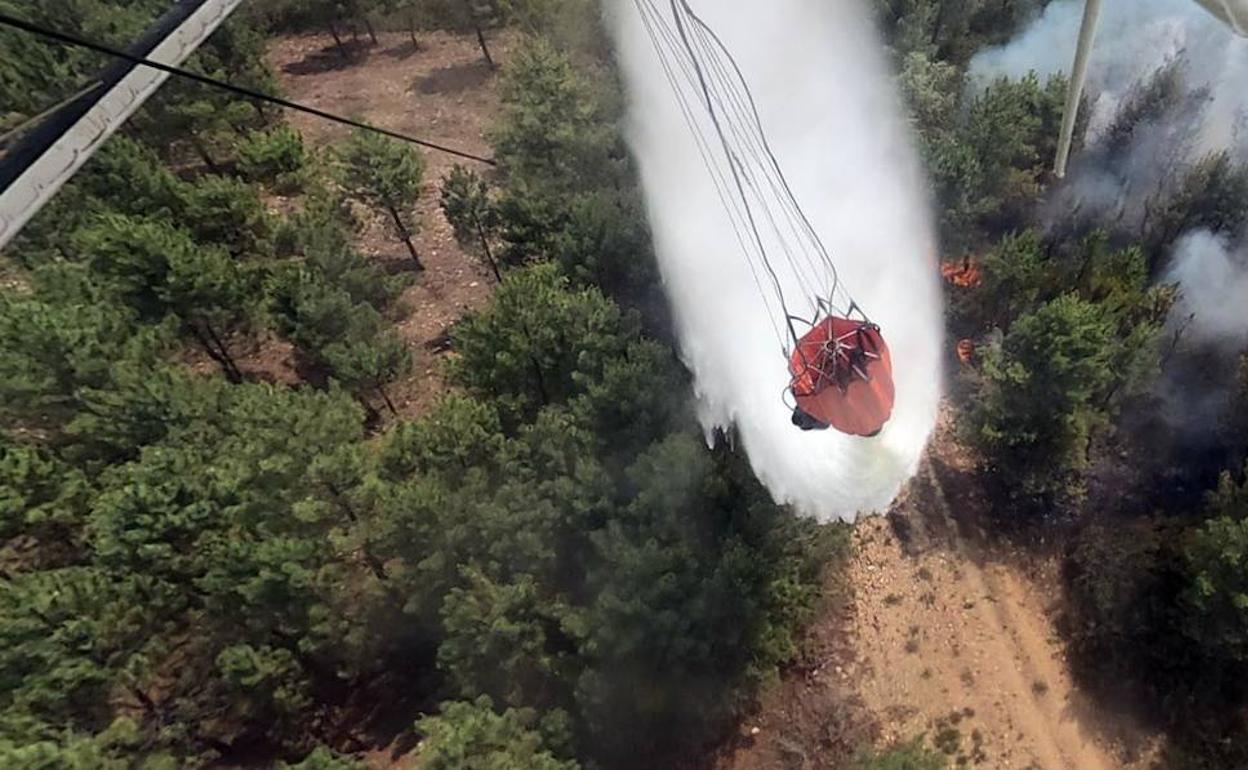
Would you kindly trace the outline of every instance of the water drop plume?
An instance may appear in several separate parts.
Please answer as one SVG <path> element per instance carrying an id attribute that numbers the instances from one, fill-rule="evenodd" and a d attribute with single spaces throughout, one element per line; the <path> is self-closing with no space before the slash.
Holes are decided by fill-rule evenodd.
<path id="1" fill-rule="evenodd" d="M 935 243 L 924 182 L 882 44 L 859 0 L 829 3 L 810 0 L 699 0 L 690 4 L 730 49 L 757 101 L 763 127 L 799 202 L 831 253 L 846 288 L 882 330 L 892 349 L 897 398 L 893 417 L 879 437 L 864 439 L 831 432 L 803 433 L 794 427 L 781 396 L 789 380 L 774 308 L 769 312 L 661 67 L 634 0 L 613 0 L 608 15 L 629 98 L 628 137 L 640 169 L 665 286 L 673 307 L 683 358 L 694 373 L 699 416 L 705 428 L 734 427 L 756 473 L 777 500 L 824 520 L 885 508 L 915 469 L 935 423 L 942 381 L 943 316 L 937 275 Z M 773 256 L 787 297 L 810 292 Z M 656 0 L 654 7 L 671 16 L 667 0 Z"/>

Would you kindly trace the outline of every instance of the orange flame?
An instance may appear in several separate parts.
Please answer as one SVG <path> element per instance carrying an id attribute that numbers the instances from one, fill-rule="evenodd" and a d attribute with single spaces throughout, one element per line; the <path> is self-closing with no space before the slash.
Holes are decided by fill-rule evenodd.
<path id="1" fill-rule="evenodd" d="M 964 365 L 970 365 L 974 360 L 976 349 L 975 343 L 970 339 L 963 339 L 958 342 L 956 348 L 959 361 Z"/>
<path id="2" fill-rule="evenodd" d="M 970 288 L 979 286 L 982 281 L 982 271 L 980 265 L 973 257 L 968 256 L 962 259 L 944 262 L 941 266 L 941 275 L 950 284 L 959 288 Z"/>

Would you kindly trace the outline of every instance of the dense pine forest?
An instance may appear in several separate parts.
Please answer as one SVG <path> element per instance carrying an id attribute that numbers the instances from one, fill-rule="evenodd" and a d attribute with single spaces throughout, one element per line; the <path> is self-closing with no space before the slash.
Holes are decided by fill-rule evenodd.
<path id="1" fill-rule="evenodd" d="M 422 770 L 694 767 L 800 652 L 805 626 L 844 590 L 838 569 L 849 553 L 849 525 L 816 524 L 774 503 L 728 435 L 703 436 L 671 331 L 635 169 L 622 135 L 623 96 L 595 0 L 286 0 L 246 3 L 187 63 L 192 69 L 275 94 L 281 89 L 264 56 L 277 35 L 313 34 L 346 63 L 380 33 L 409 35 L 415 54 L 432 29 L 474 36 L 497 79 L 502 106 L 488 134 L 496 167 L 468 162 L 433 180 L 425 150 L 361 130 L 325 149 L 306 142 L 279 110 L 173 78 L 108 142 L 4 252 L 0 272 L 0 767 L 23 770 L 247 767 L 354 770 L 377 748 L 398 747 Z M 1046 4 L 1040 0 L 877 0 L 874 4 L 929 177 L 944 259 L 975 269 L 981 281 L 947 287 L 951 410 L 993 499 L 992 534 L 1023 549 L 1059 550 L 1065 567 L 1064 630 L 1078 678 L 1104 709 L 1140 709 L 1169 737 L 1160 766 L 1180 770 L 1248 766 L 1248 358 L 1187 336 L 1173 318 L 1183 289 L 1167 279 L 1176 241 L 1194 229 L 1248 239 L 1248 162 L 1227 152 L 1180 163 L 1137 220 L 1067 207 L 1049 170 L 1066 92 L 1064 77 L 973 80 L 967 70 L 975 52 L 1007 41 Z M 395 329 L 411 311 L 399 297 L 424 275 L 414 210 L 431 189 L 463 250 L 479 260 L 493 296 L 449 327 L 439 371 L 451 391 L 418 416 L 396 407 L 393 391 L 414 377 L 412 351 Z M 0 135 L 78 91 L 104 59 L 0 29 Z M 132 42 L 168 5 L 160 0 L 0 0 L 3 11 L 118 46 Z M 1188 108 L 1181 58 L 1122 104 L 1108 135 L 1083 152 L 1111 158 L 1147 127 Z M 1222 398 L 1206 430 L 1175 431 L 1161 402 L 1182 382 Z M 937 770 L 946 757 L 917 741 L 845 760 L 864 770 Z M 358 249 L 365 222 L 381 222 L 403 260 L 382 267 Z M 292 377 L 274 377 L 247 364 L 248 352 L 289 345 L 297 363 Z M 957 364 L 956 341 L 973 341 L 973 362 Z M 505 58 L 493 41 L 513 35 Z"/>

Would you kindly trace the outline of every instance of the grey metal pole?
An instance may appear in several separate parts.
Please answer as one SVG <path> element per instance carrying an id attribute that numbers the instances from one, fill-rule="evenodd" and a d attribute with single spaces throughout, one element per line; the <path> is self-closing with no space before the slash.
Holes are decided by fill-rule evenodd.
<path id="1" fill-rule="evenodd" d="M 20 168 L 15 165 L 12 179 L 4 172 L 6 186 L 0 190 L 0 251 L 90 157 L 169 76 L 166 72 L 132 64 L 117 69 L 116 78 L 100 87 L 101 92 L 96 98 L 86 94 L 83 99 L 93 99 L 87 108 L 58 134 L 50 146 L 38 148 L 32 161 Z M 148 35 L 164 35 L 142 44 L 135 53 L 165 65 L 178 65 L 196 50 L 240 4 L 243 0 L 183 0 L 149 30 Z M 19 147 L 5 158 L 6 164 L 19 154 Z"/>
<path id="2" fill-rule="evenodd" d="M 1197 0 L 1200 4 L 1242 36 L 1248 37 L 1248 0 Z"/>
<path id="3" fill-rule="evenodd" d="M 1065 177 L 1071 149 L 1076 121 L 1086 82 L 1087 69 L 1095 38 L 1102 0 L 1086 0 L 1082 26 L 1079 37 L 1078 45 L 1071 73 L 1067 100 L 1064 113 L 1054 170 L 1058 178 Z"/>

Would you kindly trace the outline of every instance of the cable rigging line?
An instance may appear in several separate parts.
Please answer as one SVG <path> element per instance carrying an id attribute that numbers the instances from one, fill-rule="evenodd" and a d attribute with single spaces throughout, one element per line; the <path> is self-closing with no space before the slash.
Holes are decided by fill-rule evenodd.
<path id="1" fill-rule="evenodd" d="M 802 253 L 811 256 L 807 248 L 813 248 L 815 258 L 822 263 L 831 280 L 827 300 L 830 306 L 835 303 L 837 295 L 843 297 L 847 305 L 847 313 L 856 310 L 866 319 L 866 315 L 842 284 L 838 271 L 821 239 L 794 194 L 763 129 L 757 105 L 738 64 L 722 40 L 692 9 L 687 0 L 671 0 L 672 11 L 680 28 L 684 31 L 683 17 L 687 16 L 695 39 L 701 44 L 701 54 L 712 65 L 707 68 L 716 77 L 707 78 L 718 83 L 725 94 L 729 112 L 748 126 L 743 133 L 754 142 L 744 141 L 744 149 L 763 170 L 763 175 L 776 194 L 785 219 L 806 235 L 798 234 L 798 241 L 804 241 Z M 705 105 L 715 118 L 715 108 L 725 109 L 724 99 L 712 99 L 708 97 Z M 692 56 L 698 55 L 689 45 L 690 35 L 681 35 Z M 770 216 L 770 207 L 758 190 L 761 204 Z M 784 246 L 784 237 L 773 221 L 772 226 Z M 724 59 L 731 67 L 731 74 L 725 70 Z M 803 271 L 792 265 L 800 278 Z"/>
<path id="2" fill-rule="evenodd" d="M 726 75 L 726 69 L 700 30 L 694 28 L 696 46 L 684 44 L 670 26 L 666 15 L 656 9 L 654 0 L 637 0 L 636 5 L 674 94 L 710 174 L 774 327 L 775 323 L 769 294 L 758 279 L 755 263 L 760 262 L 772 273 L 765 246 L 760 238 L 752 238 L 755 249 L 748 247 L 740 231 L 746 228 L 757 234 L 758 228 L 751 222 L 743 224 L 757 207 L 784 254 L 791 272 L 804 286 L 822 285 L 814 255 L 791 211 L 783 205 L 784 194 L 760 153 L 761 125 L 749 120 L 739 89 L 749 90 L 743 81 L 738 88 Z M 692 117 L 685 92 L 673 79 L 668 57 L 677 61 L 690 91 L 695 94 L 702 111 L 718 118 L 727 135 L 721 135 L 720 152 L 710 152 L 698 121 Z M 750 193 L 742 192 L 739 184 L 737 195 L 729 195 L 724 188 L 730 185 L 722 179 L 726 172 L 719 168 L 721 155 L 735 177 L 739 175 Z M 780 217 L 788 224 L 791 237 L 786 237 L 785 228 L 778 222 L 773 200 L 781 200 Z M 791 315 L 779 286 L 772 286 L 786 317 Z M 817 316 L 821 306 L 815 292 L 811 292 L 813 314 Z M 708 65 L 700 70 L 704 80 L 700 79 L 696 64 L 705 60 Z M 785 349 L 784 335 L 775 327 L 781 347 Z M 757 170 L 762 172 L 762 183 L 755 175 Z M 715 155 L 715 163 L 707 155 Z"/>
<path id="3" fill-rule="evenodd" d="M 766 139 L 758 122 L 750 119 L 751 111 L 716 52 L 703 31 L 698 29 L 698 37 L 702 52 L 710 64 L 709 71 L 727 97 L 720 104 L 735 120 L 743 124 L 739 132 L 743 149 L 752 164 L 762 169 L 762 174 L 775 199 L 780 202 L 780 209 L 803 263 L 801 268 L 789 261 L 799 278 L 806 269 L 804 280 L 813 285 L 821 284 L 821 273 L 827 272 L 831 279 L 826 287 L 829 294 L 833 292 L 836 283 L 834 269 L 830 270 L 825 260 L 814 254 L 808 237 L 794 213 L 792 204 L 783 188 L 783 179 L 776 180 L 777 172 L 763 158 L 767 148 Z M 788 253 L 788 245 L 784 235 L 772 220 L 773 228 Z"/>
<path id="4" fill-rule="evenodd" d="M 755 262 L 764 256 L 751 254 L 744 231 L 744 213 L 738 200 L 729 193 L 725 170 L 721 168 L 717 158 L 694 116 L 695 112 L 681 86 L 668 57 L 676 60 L 675 64 L 696 91 L 696 78 L 691 69 L 691 65 L 666 21 L 654 6 L 653 0 L 636 0 L 642 19 L 668 81 L 703 162 L 714 184 L 718 196 L 728 216 L 728 220 L 753 276 L 757 287 L 769 313 L 773 313 L 770 300 L 759 279 Z M 666 51 L 661 42 L 666 42 L 670 48 Z M 783 335 L 777 334 L 783 344 Z"/>
<path id="5" fill-rule="evenodd" d="M 685 24 L 680 15 L 676 5 L 683 0 L 670 0 L 680 38 L 689 52 L 704 97 L 706 106 L 719 138 L 730 158 L 730 166 L 735 184 L 743 200 L 752 235 L 761 253 L 766 254 L 766 250 L 761 233 L 745 192 L 745 186 L 738 165 L 734 160 L 718 113 L 715 109 L 703 69 L 696 56 L 690 43 Z M 800 339 L 793 324 L 793 316 L 788 312 L 782 285 L 772 265 L 764 257 L 764 264 L 780 299 L 781 306 L 785 308 L 785 322 L 795 348 Z"/>
<path id="6" fill-rule="evenodd" d="M 709 65 L 705 70 L 715 102 L 722 112 L 722 121 L 737 142 L 737 152 L 733 153 L 747 185 L 754 194 L 760 209 L 777 241 L 792 272 L 803 284 L 813 286 L 820 285 L 819 271 L 811 258 L 810 252 L 789 211 L 784 206 L 781 192 L 753 145 L 755 137 L 748 127 L 736 125 L 733 107 L 739 98 L 731 84 L 716 73 L 724 68 L 717 56 L 703 44 L 700 48 Z M 787 219 L 795 237 L 791 240 L 785 237 L 784 229 L 777 221 L 776 215 L 762 185 L 756 177 L 753 167 L 762 168 L 764 180 L 776 198 L 781 201 L 781 214 Z M 743 153 L 748 162 L 740 162 Z"/>
<path id="7" fill-rule="evenodd" d="M 729 184 L 722 169 L 711 151 L 709 140 L 705 137 L 694 116 L 694 112 L 674 70 L 677 67 L 696 90 L 696 81 L 687 58 L 681 55 L 683 50 L 663 16 L 654 5 L 653 0 L 635 0 L 643 25 L 654 48 L 667 81 L 675 96 L 687 126 L 692 134 L 700 157 L 711 179 L 737 241 L 741 249 L 781 350 L 785 348 L 785 337 L 776 322 L 776 314 L 772 307 L 772 301 L 761 280 L 756 260 L 761 261 L 765 256 L 752 254 L 744 234 L 743 214 L 740 204 L 729 192 Z M 664 41 L 669 45 L 665 50 Z"/>
<path id="8" fill-rule="evenodd" d="M 780 167 L 778 160 L 767 139 L 762 127 L 762 121 L 752 94 L 746 85 L 743 91 L 749 103 L 751 113 L 768 160 L 785 191 L 783 198 L 793 208 L 820 254 L 826 265 L 836 277 L 836 286 L 849 298 L 852 308 L 856 308 L 865 318 L 866 314 L 853 300 L 851 295 L 840 284 L 839 273 L 820 237 L 799 203 Z M 673 7 L 678 1 L 697 26 L 707 35 L 722 52 L 732 67 L 739 82 L 745 84 L 745 78 L 738 64 L 720 37 L 692 9 L 686 0 L 672 0 Z"/>
<path id="9" fill-rule="evenodd" d="M 819 235 L 801 207 L 769 143 L 756 102 L 738 63 L 716 33 L 692 10 L 688 0 L 669 0 L 670 14 L 658 11 L 658 0 L 634 0 L 646 30 L 712 180 L 769 314 L 772 295 L 779 301 L 794 349 L 799 339 L 794 323 L 811 323 L 824 314 L 849 316 L 855 313 L 870 321 L 841 283 L 839 273 Z M 809 300 L 810 319 L 791 311 L 781 273 L 797 280 L 803 305 Z M 708 124 L 714 128 L 719 150 L 712 151 L 703 129 Z M 758 262 L 769 279 L 771 291 L 764 290 L 758 274 Z M 774 250 L 784 261 L 774 265 L 768 255 Z M 696 98 L 698 109 L 689 105 Z"/>
<path id="10" fill-rule="evenodd" d="M 791 203 L 783 188 L 783 179 L 776 179 L 781 175 L 763 159 L 767 143 L 757 122 L 750 120 L 740 91 L 748 89 L 729 75 L 718 53 L 707 40 L 704 31 L 695 26 L 694 31 L 703 56 L 708 62 L 708 72 L 714 89 L 719 92 L 716 105 L 731 117 L 730 125 L 740 144 L 740 149 L 748 158 L 750 166 L 747 178 L 795 276 L 807 286 L 824 286 L 822 272 L 818 264 L 819 258 L 813 254 L 808 234 L 804 233 L 793 212 Z M 785 229 L 778 221 L 772 205 L 778 205 L 779 214 L 792 238 L 786 237 Z M 835 284 L 834 274 L 826 289 L 832 291 Z M 761 172 L 762 182 L 756 180 L 754 168 Z M 770 188 L 770 196 L 766 195 L 763 187 Z M 817 314 L 818 304 L 816 300 L 813 307 Z M 739 129 L 733 120 L 740 123 Z"/>
<path id="11" fill-rule="evenodd" d="M 498 165 L 496 160 L 334 114 L 326 111 L 178 67 L 168 65 L 129 53 L 123 50 L 45 27 L 4 13 L 0 13 L 0 24 L 23 31 L 36 36 L 68 45 L 83 48 L 215 88 L 249 99 L 312 115 L 319 118 L 351 127 L 384 135 L 394 139 L 465 159 L 493 166 Z"/>

